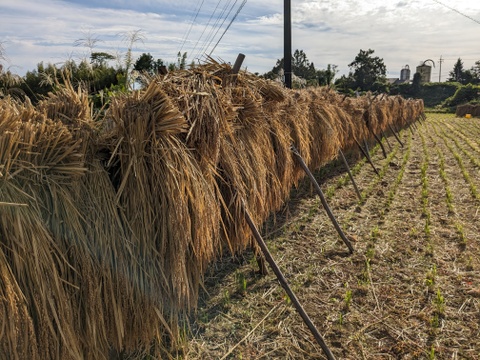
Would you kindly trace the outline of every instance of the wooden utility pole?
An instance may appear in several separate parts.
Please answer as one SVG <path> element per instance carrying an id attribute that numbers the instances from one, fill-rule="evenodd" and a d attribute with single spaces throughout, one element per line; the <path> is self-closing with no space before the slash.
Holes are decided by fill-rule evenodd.
<path id="1" fill-rule="evenodd" d="M 439 82 L 441 82 L 441 77 L 442 63 L 444 60 L 443 61 L 442 56 L 441 54 L 439 61 L 440 66 L 439 67 Z"/>
<path id="2" fill-rule="evenodd" d="M 284 69 L 285 87 L 292 89 L 292 60 L 291 62 L 292 54 L 292 47 L 291 24 L 291 0 L 284 0 Z"/>

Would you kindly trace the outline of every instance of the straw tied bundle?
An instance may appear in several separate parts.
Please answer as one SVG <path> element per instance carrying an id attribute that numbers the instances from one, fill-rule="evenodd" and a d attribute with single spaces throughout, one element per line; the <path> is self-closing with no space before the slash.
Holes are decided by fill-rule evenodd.
<path id="1" fill-rule="evenodd" d="M 363 99 L 347 100 L 331 91 L 320 89 L 291 91 L 247 73 L 232 77 L 230 66 L 213 62 L 202 67 L 152 78 L 146 89 L 115 97 L 101 119 L 92 118 L 93 113 L 85 93 L 68 85 L 34 107 L 7 99 L 0 101 L 0 304 L 0 358 L 19 359 L 51 359 L 107 358 L 113 354 L 141 356 L 147 354 L 159 355 L 178 338 L 178 320 L 195 308 L 200 284 L 207 265 L 224 251 L 239 252 L 252 245 L 250 232 L 244 220 L 243 203 L 259 225 L 287 199 L 290 190 L 304 174 L 292 156 L 291 146 L 295 145 L 310 167 L 316 169 L 336 157 L 339 149 L 348 149 L 369 135 L 362 120 L 365 113 L 375 114 L 374 131 L 382 130 L 387 122 L 404 126 L 418 117 L 423 110 L 422 104 L 391 98 L 370 102 Z"/>

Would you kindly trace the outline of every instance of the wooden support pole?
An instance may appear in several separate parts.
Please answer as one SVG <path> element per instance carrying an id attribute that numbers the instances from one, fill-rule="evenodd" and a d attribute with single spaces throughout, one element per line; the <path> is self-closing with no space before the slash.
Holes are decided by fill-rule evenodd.
<path id="1" fill-rule="evenodd" d="M 382 133 L 382 137 L 385 138 L 386 141 L 389 147 L 390 151 L 393 151 L 393 149 L 388 138 L 383 130 L 380 132 Z"/>
<path id="2" fill-rule="evenodd" d="M 242 64 L 245 58 L 245 55 L 241 53 L 239 53 L 233 66 L 231 72 L 231 79 L 227 82 L 231 85 L 235 85 L 237 80 L 237 76 L 240 70 Z"/>
<path id="3" fill-rule="evenodd" d="M 257 243 L 262 250 L 265 257 L 281 285 L 289 297 L 298 312 L 318 343 L 321 347 L 327 357 L 328 360 L 335 360 L 334 356 L 326 344 L 323 338 L 313 323 L 295 295 L 291 289 L 288 283 L 269 251 L 258 230 L 252 220 L 244 204 L 242 204 L 246 220 L 252 232 Z"/>
<path id="4" fill-rule="evenodd" d="M 376 94 L 370 101 L 368 115 L 368 119 L 365 120 L 365 124 L 367 128 L 373 136 L 380 146 L 385 159 L 387 158 L 387 154 L 382 142 L 379 138 L 370 127 L 369 125 L 370 123 L 370 119 L 372 111 L 372 105 L 376 98 L 379 94 Z M 365 139 L 365 147 L 368 153 L 368 147 Z"/>
<path id="5" fill-rule="evenodd" d="M 368 152 L 368 148 L 366 152 L 357 140 L 355 138 L 355 141 L 357 144 L 362 153 L 366 158 L 367 160 L 370 164 L 377 175 L 379 175 L 379 173 L 372 161 Z"/>
<path id="6" fill-rule="evenodd" d="M 370 155 L 369 150 L 368 142 L 366 138 L 365 139 L 364 137 L 363 142 L 365 149 L 367 155 L 369 159 L 371 159 Z"/>
<path id="7" fill-rule="evenodd" d="M 394 129 L 390 123 L 388 125 L 391 131 L 395 137 L 398 142 L 399 142 L 403 149 L 404 145 L 397 135 L 396 131 Z"/>
<path id="8" fill-rule="evenodd" d="M 310 179 L 314 186 L 319 196 L 323 206 L 334 226 L 341 238 L 347 246 L 351 254 L 355 251 L 350 242 L 346 237 L 335 218 L 332 212 L 318 183 L 301 156 L 296 148 L 292 145 L 292 151 L 299 163 Z"/>
<path id="9" fill-rule="evenodd" d="M 372 131 L 371 132 L 372 134 L 380 146 L 382 150 L 383 155 L 386 160 L 387 156 L 386 150 L 380 138 Z"/>
<path id="10" fill-rule="evenodd" d="M 239 53 L 232 69 L 232 74 L 238 74 L 238 73 L 240 70 L 242 64 L 245 58 L 245 55 L 241 53 Z"/>
<path id="11" fill-rule="evenodd" d="M 410 123 L 408 126 L 408 127 L 411 132 L 412 135 L 414 135 L 413 129 L 412 128 Z"/>
<path id="12" fill-rule="evenodd" d="M 360 200 L 361 202 L 362 198 L 361 194 L 358 188 L 354 179 L 347 161 L 342 150 L 340 149 L 339 148 L 339 152 L 344 163 L 347 169 L 348 174 L 351 181 L 354 187 L 354 188 L 359 200 Z"/>

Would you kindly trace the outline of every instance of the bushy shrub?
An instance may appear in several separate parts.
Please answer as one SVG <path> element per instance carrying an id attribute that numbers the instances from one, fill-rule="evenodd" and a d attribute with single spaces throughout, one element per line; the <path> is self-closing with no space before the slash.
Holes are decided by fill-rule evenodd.
<path id="1" fill-rule="evenodd" d="M 480 96 L 480 86 L 476 85 L 468 84 L 458 88 L 454 95 L 446 99 L 442 105 L 445 107 L 453 107 L 459 105 L 468 103 L 472 101 L 478 100 Z"/>

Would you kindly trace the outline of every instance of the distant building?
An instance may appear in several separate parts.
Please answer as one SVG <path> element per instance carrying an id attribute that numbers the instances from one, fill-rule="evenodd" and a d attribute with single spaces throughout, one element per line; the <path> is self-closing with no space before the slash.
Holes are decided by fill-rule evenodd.
<path id="1" fill-rule="evenodd" d="M 410 79 L 410 70 L 409 65 L 405 65 L 405 67 L 401 70 L 400 77 L 400 81 L 403 82 L 408 82 Z"/>
<path id="2" fill-rule="evenodd" d="M 405 67 L 401 70 L 400 75 L 400 79 L 398 78 L 387 78 L 387 82 L 391 85 L 396 85 L 407 82 L 410 82 L 410 72 L 409 65 L 405 65 Z"/>
<path id="3" fill-rule="evenodd" d="M 427 83 L 431 82 L 431 80 L 432 66 L 426 64 L 428 61 L 432 62 L 434 68 L 435 66 L 435 62 L 434 64 L 433 60 L 428 59 L 423 62 L 418 66 L 416 68 L 416 72 L 420 74 L 420 82 L 423 83 Z"/>
<path id="4" fill-rule="evenodd" d="M 388 78 L 386 79 L 389 84 L 391 85 L 395 85 L 401 83 L 401 80 L 397 78 Z"/>

